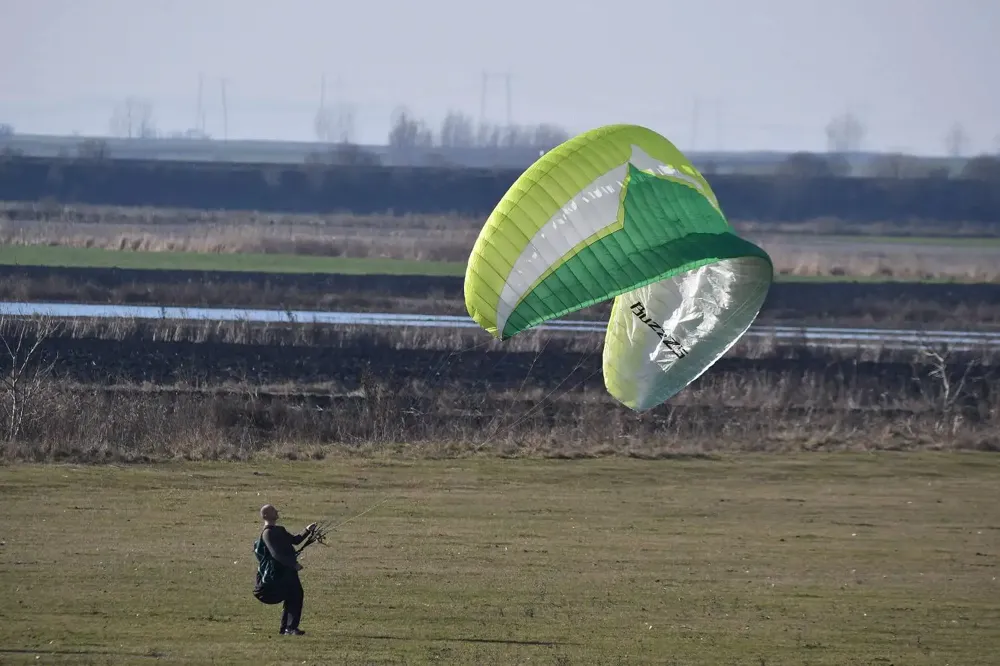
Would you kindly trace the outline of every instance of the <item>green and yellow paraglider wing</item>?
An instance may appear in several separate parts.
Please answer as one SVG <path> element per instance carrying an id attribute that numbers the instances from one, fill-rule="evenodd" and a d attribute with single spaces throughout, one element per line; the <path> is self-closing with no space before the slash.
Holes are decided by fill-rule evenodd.
<path id="1" fill-rule="evenodd" d="M 487 221 L 472 252 L 466 273 L 465 294 L 469 314 L 485 329 L 502 340 L 550 319 L 616 297 L 605 349 L 605 377 L 610 392 L 635 410 L 670 393 L 689 373 L 700 374 L 743 333 L 741 313 L 757 314 L 772 278 L 771 262 L 764 251 L 734 234 L 706 180 L 669 141 L 646 128 L 620 124 L 586 132 L 543 156 L 516 180 Z M 654 334 L 662 346 L 671 333 L 687 348 L 681 364 L 661 356 L 661 347 L 647 348 Z M 652 327 L 643 320 L 657 316 Z"/>

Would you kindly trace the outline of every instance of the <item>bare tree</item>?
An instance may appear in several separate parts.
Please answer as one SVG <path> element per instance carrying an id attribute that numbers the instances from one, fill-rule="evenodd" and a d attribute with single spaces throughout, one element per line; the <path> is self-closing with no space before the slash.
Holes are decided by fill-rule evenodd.
<path id="1" fill-rule="evenodd" d="M 477 147 L 485 147 L 496 148 L 501 144 L 502 130 L 500 126 L 487 123 L 481 123 L 477 130 L 476 143 Z"/>
<path id="2" fill-rule="evenodd" d="M 153 119 L 153 107 L 149 101 L 134 97 L 129 97 L 114 109 L 110 123 L 111 131 L 114 136 L 129 138 L 154 138 L 158 135 Z"/>
<path id="3" fill-rule="evenodd" d="M 0 138 L 8 138 L 14 136 L 15 133 L 14 128 L 12 125 L 5 123 L 0 123 Z"/>
<path id="4" fill-rule="evenodd" d="M 544 123 L 534 126 L 533 147 L 546 152 L 569 140 L 570 136 L 568 131 L 561 127 L 550 123 Z"/>
<path id="5" fill-rule="evenodd" d="M 518 125 L 510 124 L 504 127 L 501 136 L 501 146 L 509 148 L 520 147 L 530 145 L 531 134 L 529 130 Z"/>
<path id="6" fill-rule="evenodd" d="M 969 397 L 968 384 L 971 375 L 975 369 L 981 366 L 981 362 L 976 359 L 968 360 L 963 364 L 958 363 L 947 349 L 935 350 L 922 339 L 920 345 L 922 355 L 931 367 L 928 376 L 937 381 L 936 391 L 927 387 L 923 387 L 928 398 L 940 412 L 947 414 L 951 412 Z M 922 384 L 920 377 L 914 377 L 915 382 Z"/>
<path id="7" fill-rule="evenodd" d="M 324 142 L 332 142 L 349 143 L 353 140 L 355 115 L 353 109 L 349 104 L 341 102 L 335 104 L 331 107 L 321 107 L 317 112 L 314 122 L 314 127 L 317 137 Z"/>
<path id="8" fill-rule="evenodd" d="M 569 139 L 569 133 L 563 128 L 551 123 L 532 125 L 497 124 L 481 123 L 477 128 L 470 117 L 458 111 L 450 111 L 443 119 L 436 143 L 434 134 L 423 121 L 417 118 L 406 107 L 398 107 L 393 115 L 388 140 L 390 148 L 395 149 L 429 148 L 435 145 L 445 148 L 529 148 L 541 151 L 548 151 Z"/>
<path id="9" fill-rule="evenodd" d="M 826 129 L 829 151 L 841 153 L 858 151 L 862 145 L 866 130 L 862 122 L 854 115 L 848 112 L 835 117 L 828 124 Z"/>
<path id="10" fill-rule="evenodd" d="M 396 149 L 408 149 L 420 147 L 431 147 L 434 143 L 433 133 L 422 120 L 416 118 L 404 107 L 400 107 L 393 115 L 393 119 L 389 135 L 389 147 Z"/>
<path id="11" fill-rule="evenodd" d="M 43 409 L 37 400 L 54 365 L 54 360 L 46 364 L 42 363 L 40 350 L 45 341 L 56 332 L 57 324 L 48 319 L 15 320 L 12 327 L 6 317 L 0 317 L 0 337 L 10 363 L 2 376 L 2 399 L 0 403 L 0 415 L 2 415 L 5 439 L 9 443 L 16 441 L 28 421 Z M 34 330 L 28 333 L 29 325 L 33 325 Z M 16 329 L 9 333 L 10 328 Z"/>
<path id="12" fill-rule="evenodd" d="M 332 142 L 334 135 L 334 121 L 332 109 L 320 108 L 317 112 L 314 121 L 314 130 L 317 137 L 321 142 Z"/>
<path id="13" fill-rule="evenodd" d="M 961 123 L 955 122 L 949 130 L 946 136 L 946 146 L 948 154 L 952 157 L 961 157 L 965 152 L 968 142 L 968 137 Z"/>
<path id="14" fill-rule="evenodd" d="M 562 128 L 553 124 L 544 123 L 536 125 L 511 125 L 498 126 L 484 125 L 480 127 L 476 142 L 478 146 L 491 147 L 518 148 L 530 148 L 547 151 L 568 140 L 569 136 L 568 132 Z"/>
<path id="15" fill-rule="evenodd" d="M 442 147 L 472 147 L 477 143 L 472 119 L 468 116 L 459 112 L 452 111 L 447 114 L 442 123 L 440 131 L 439 142 Z"/>

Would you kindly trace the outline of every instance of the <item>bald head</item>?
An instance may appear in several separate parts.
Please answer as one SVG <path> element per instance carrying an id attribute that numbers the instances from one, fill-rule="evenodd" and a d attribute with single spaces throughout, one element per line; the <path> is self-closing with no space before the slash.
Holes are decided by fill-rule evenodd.
<path id="1" fill-rule="evenodd" d="M 260 516 L 265 522 L 272 523 L 278 519 L 278 511 L 272 504 L 266 504 L 260 508 Z"/>

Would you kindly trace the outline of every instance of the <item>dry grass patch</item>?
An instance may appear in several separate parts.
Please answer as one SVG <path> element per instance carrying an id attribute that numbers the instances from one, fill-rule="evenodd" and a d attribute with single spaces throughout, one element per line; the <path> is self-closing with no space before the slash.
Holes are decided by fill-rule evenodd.
<path id="1" fill-rule="evenodd" d="M 484 220 L 453 216 L 325 215 L 321 216 L 86 207 L 32 207 L 8 204 L 0 210 L 0 243 L 8 245 L 52 245 L 113 250 L 247 254 L 251 253 L 427 261 L 465 262 Z M 850 277 L 907 280 L 953 280 L 1000 283 L 1000 244 L 957 253 L 953 247 L 924 245 L 850 243 L 831 246 L 820 236 L 782 236 L 770 227 L 736 222 L 736 226 L 771 253 L 780 274 L 804 277 Z"/>
<path id="2" fill-rule="evenodd" d="M 182 459 L 243 460 L 262 454 L 292 457 L 311 457 L 363 452 L 430 458 L 478 455 L 573 458 L 634 456 L 655 459 L 679 454 L 752 451 L 784 453 L 806 450 L 1000 450 L 1000 403 L 988 388 L 996 377 L 963 374 L 961 368 L 948 368 L 948 384 L 926 371 L 901 387 L 878 381 L 877 377 L 837 378 L 816 371 L 770 373 L 766 376 L 719 373 L 708 374 L 667 405 L 640 416 L 613 402 L 597 381 L 580 387 L 583 372 L 570 378 L 564 390 L 545 389 L 527 381 L 518 388 L 497 391 L 488 385 L 465 385 L 434 376 L 406 378 L 364 375 L 357 384 L 352 380 L 317 385 L 183 382 L 173 386 L 115 382 L 94 385 L 28 374 L 24 381 L 31 394 L 6 391 L 0 396 L 4 430 L 3 457 L 11 461 L 141 462 Z M 14 402 L 26 405 L 13 428 Z"/>
<path id="3" fill-rule="evenodd" d="M 908 246 L 904 244 L 871 250 L 861 246 L 826 249 L 811 249 L 807 241 L 797 247 L 784 240 L 771 243 L 761 243 L 774 260 L 776 269 L 782 275 L 802 277 L 850 277 L 888 279 L 917 282 L 942 280 L 993 284 L 1000 283 L 1000 247 L 987 247 L 977 251 L 959 253 L 953 248 L 936 248 L 926 245 Z"/>

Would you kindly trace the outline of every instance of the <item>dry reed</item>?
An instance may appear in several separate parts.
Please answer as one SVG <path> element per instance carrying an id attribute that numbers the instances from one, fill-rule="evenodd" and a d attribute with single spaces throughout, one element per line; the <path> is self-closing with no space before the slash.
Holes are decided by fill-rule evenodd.
<path id="1" fill-rule="evenodd" d="M 526 374 L 517 389 L 494 390 L 486 379 L 471 387 L 430 371 L 414 376 L 374 369 L 363 372 L 357 387 L 288 384 L 282 387 L 249 381 L 210 383 L 198 380 L 165 386 L 99 376 L 91 383 L 61 377 L 56 363 L 35 352 L 34 340 L 50 335 L 88 339 L 95 335 L 135 335 L 137 330 L 85 322 L 6 320 L 0 322 L 5 349 L 13 350 L 0 368 L 6 380 L 0 399 L 0 420 L 7 460 L 149 461 L 177 458 L 245 459 L 257 455 L 324 455 L 340 450 L 433 456 L 483 454 L 577 457 L 605 455 L 660 456 L 679 451 L 784 451 L 808 449 L 961 448 L 1000 450 L 1000 393 L 994 390 L 996 360 L 983 356 L 948 357 L 908 353 L 913 375 L 902 379 L 888 375 L 829 372 L 795 362 L 794 354 L 816 355 L 814 351 L 759 347 L 755 353 L 789 358 L 769 372 L 709 372 L 664 407 L 640 416 L 616 404 L 601 387 L 581 382 L 577 373 L 552 389 Z M 358 331 L 323 332 L 323 344 L 336 344 L 336 336 L 361 336 L 375 360 L 385 348 L 435 344 L 447 348 L 467 343 L 461 333 L 414 332 L 412 337 Z M 232 327 L 228 331 L 208 325 L 146 330 L 156 339 L 248 338 L 256 329 Z M 522 343 L 540 353 L 596 352 L 599 337 L 575 336 L 561 342 L 567 349 L 556 349 L 539 338 Z M 291 327 L 264 329 L 264 333 L 294 343 L 301 334 Z M 904 352 L 882 352 L 883 358 L 907 359 Z M 180 367 L 177 374 L 197 375 L 198 367 Z"/>
<path id="2" fill-rule="evenodd" d="M 483 220 L 438 216 L 306 216 L 223 213 L 102 208 L 12 209 L 8 203 L 6 214 L 0 207 L 0 243 L 8 245 L 51 245 L 137 251 L 288 254 L 354 258 L 382 258 L 427 261 L 466 261 Z M 936 279 L 1000 283 L 1000 247 L 987 245 L 979 248 L 879 243 L 826 243 L 821 236 L 783 236 L 759 225 L 736 224 L 771 253 L 779 274 L 802 276 L 842 276 L 915 280 Z"/>
<path id="3" fill-rule="evenodd" d="M 596 391 L 545 399 L 533 390 L 516 398 L 439 387 L 433 392 L 369 378 L 360 394 L 311 402 L 302 395 L 277 396 L 262 394 L 252 385 L 224 392 L 187 392 L 70 386 L 56 381 L 40 381 L 34 395 L 35 405 L 14 436 L 6 438 L 5 453 L 10 460 L 147 461 L 182 458 L 245 459 L 260 454 L 304 455 L 308 452 L 377 452 L 432 456 L 482 454 L 563 456 L 629 455 L 660 456 L 676 451 L 782 451 L 824 449 L 877 449 L 962 448 L 1000 450 L 997 398 L 963 409 L 944 409 L 937 386 L 918 397 L 872 404 L 869 390 L 833 384 L 817 375 L 709 378 L 673 404 L 644 415 L 634 414 Z"/>
<path id="4" fill-rule="evenodd" d="M 310 322 L 254 322 L 246 320 L 222 321 L 215 320 L 78 317 L 66 318 L 0 316 L 0 339 L 17 338 L 34 339 L 41 332 L 51 340 L 80 341 L 144 341 L 150 344 L 185 343 L 255 347 L 291 347 L 324 349 L 409 350 L 415 351 L 497 353 L 600 354 L 605 340 L 605 331 L 574 331 L 555 329 L 530 329 L 502 342 L 476 326 L 461 328 L 413 326 L 394 327 L 359 325 L 334 325 Z M 844 340 L 834 339 L 836 346 L 806 346 L 805 338 L 746 335 L 728 351 L 726 358 L 798 360 L 817 356 L 830 361 L 849 361 L 869 363 L 910 363 L 921 351 L 862 341 L 855 347 L 843 345 Z M 958 359 L 974 358 L 981 365 L 1000 365 L 1000 354 L 992 347 L 952 353 Z"/>
<path id="5" fill-rule="evenodd" d="M 172 208 L 105 206 L 48 202 L 0 202 L 0 218 L 21 222 L 31 221 L 132 226 L 154 226 L 159 229 L 196 225 L 205 226 L 254 226 L 259 225 L 302 226 L 324 226 L 373 230 L 447 230 L 478 229 L 485 220 L 456 214 L 451 215 L 407 213 L 357 215 L 352 213 L 307 214 Z M 1000 237 L 1000 227 L 994 223 L 964 222 L 949 223 L 943 231 L 941 221 L 914 219 L 865 222 L 829 217 L 820 217 L 812 220 L 792 222 L 777 220 L 762 221 L 746 219 L 732 219 L 734 226 L 742 232 L 753 234 L 791 234 L 903 236 Z"/>

